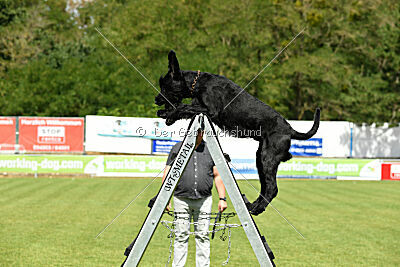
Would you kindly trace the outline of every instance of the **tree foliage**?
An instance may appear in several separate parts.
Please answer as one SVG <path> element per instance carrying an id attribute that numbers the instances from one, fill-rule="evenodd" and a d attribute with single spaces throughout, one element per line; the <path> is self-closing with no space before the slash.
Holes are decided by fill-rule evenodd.
<path id="1" fill-rule="evenodd" d="M 243 87 L 297 34 L 305 28 L 304 34 L 300 35 L 246 90 L 274 108 L 290 119 L 312 119 L 314 108 L 322 107 L 322 119 L 374 123 L 388 122 L 395 124 L 400 122 L 400 3 L 395 0 L 353 0 L 349 1 L 307 0 L 286 1 L 280 0 L 258 1 L 203 1 L 197 0 L 175 1 L 152 1 L 148 2 L 123 0 L 115 1 L 98 0 L 79 8 L 79 16 L 73 16 L 65 11 L 66 2 L 54 0 L 42 1 L 0 0 L 0 107 L 3 115 L 83 116 L 89 114 L 154 117 L 157 108 L 153 103 L 157 92 L 95 31 L 96 26 L 158 88 L 157 79 L 167 71 L 167 52 L 173 48 L 177 53 L 182 69 L 199 70 L 224 75 Z"/>

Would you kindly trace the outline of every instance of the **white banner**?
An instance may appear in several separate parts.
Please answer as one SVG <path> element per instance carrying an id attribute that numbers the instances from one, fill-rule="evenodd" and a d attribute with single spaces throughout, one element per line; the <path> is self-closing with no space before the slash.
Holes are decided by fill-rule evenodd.
<path id="1" fill-rule="evenodd" d="M 88 152 L 103 152 L 120 153 L 143 154 L 152 154 L 152 140 L 182 140 L 186 132 L 189 121 L 185 120 L 178 121 L 172 126 L 165 126 L 165 119 L 153 118 L 116 117 L 112 116 L 94 116 L 90 115 L 86 117 L 86 136 L 85 150 Z"/>
<path id="2" fill-rule="evenodd" d="M 350 123 L 345 121 L 321 121 L 319 128 L 317 132 L 312 138 L 322 138 L 322 157 L 350 157 Z M 290 124 L 296 131 L 305 133 L 309 131 L 313 125 L 313 121 L 289 121 Z"/>
<path id="3" fill-rule="evenodd" d="M 86 151 L 142 154 L 151 154 L 156 152 L 152 150 L 153 140 L 174 141 L 179 141 L 183 140 L 190 120 L 179 120 L 171 126 L 165 126 L 165 119 L 155 118 L 144 118 L 101 116 L 86 116 Z M 319 129 L 314 138 L 317 138 L 321 146 L 318 150 L 322 152 L 322 157 L 348 157 L 350 154 L 350 127 L 348 122 L 321 122 Z M 250 138 L 238 138 L 230 136 L 216 127 L 218 137 L 224 152 L 229 154 L 231 158 L 250 159 L 255 159 L 256 152 L 258 148 L 258 142 Z M 312 128 L 313 121 L 289 121 L 293 128 L 300 132 L 307 132 Z M 300 141 L 295 144 L 300 147 L 304 141 Z M 307 144 L 303 144 L 307 150 Z M 231 132 L 234 136 L 236 132 Z"/>
<path id="4" fill-rule="evenodd" d="M 364 157 L 373 158 L 377 157 L 396 158 L 400 157 L 400 127 L 395 127 L 389 128 L 388 124 L 386 124 L 381 127 L 377 127 L 374 125 L 368 126 L 364 125 L 360 126 L 354 125 L 353 134 L 353 157 Z"/>
<path id="5" fill-rule="evenodd" d="M 149 139 L 142 138 L 143 133 L 140 126 L 147 123 L 149 119 L 141 118 L 130 118 L 106 116 L 86 116 L 85 147 L 85 151 L 90 152 L 101 152 L 122 153 L 151 154 L 151 140 Z"/>
<path id="6" fill-rule="evenodd" d="M 166 126 L 163 118 L 144 118 L 101 116 L 86 116 L 86 151 L 140 154 L 167 154 L 167 151 L 171 146 L 160 149 L 164 146 L 183 140 L 190 120 L 179 120 L 171 126 Z M 321 121 L 317 132 L 313 139 L 306 141 L 292 140 L 291 152 L 295 155 L 306 156 L 319 156 L 331 158 L 341 158 L 352 157 L 361 158 L 366 157 L 370 158 L 379 157 L 398 157 L 400 149 L 399 135 L 400 127 L 389 128 L 385 127 L 364 126 L 360 127 L 356 126 L 351 130 L 351 123 L 343 121 Z M 255 155 L 258 148 L 258 142 L 250 138 L 236 138 L 228 134 L 236 135 L 236 131 L 224 132 L 215 126 L 223 150 L 233 158 L 244 159 L 255 159 Z M 292 127 L 299 132 L 307 133 L 311 128 L 314 121 L 289 121 Z M 42 134 L 39 141 L 47 140 L 49 132 L 58 134 L 57 138 L 62 140 L 64 133 L 56 131 L 56 127 L 41 129 Z M 159 140 L 158 143 L 151 140 Z"/>
<path id="7" fill-rule="evenodd" d="M 315 139 L 321 140 L 322 144 L 322 157 L 333 157 L 344 158 L 350 156 L 350 126 L 349 122 L 339 121 L 332 122 L 326 121 L 322 121 L 317 132 L 313 137 Z M 223 135 L 219 139 L 224 152 L 229 154 L 231 158 L 248 159 L 255 159 L 258 146 L 258 142 L 249 138 L 236 138 Z M 309 131 L 313 125 L 313 121 L 288 121 L 296 131 L 305 133 Z M 292 140 L 292 144 L 295 143 L 298 145 L 308 141 L 302 141 Z"/>

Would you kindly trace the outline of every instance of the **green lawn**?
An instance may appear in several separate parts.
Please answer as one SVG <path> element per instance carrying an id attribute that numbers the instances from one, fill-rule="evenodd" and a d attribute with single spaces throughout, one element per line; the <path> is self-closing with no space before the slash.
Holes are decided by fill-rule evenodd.
<path id="1" fill-rule="evenodd" d="M 147 201 L 156 194 L 160 185 L 160 179 L 153 183 L 144 194 L 139 197 L 124 214 L 97 239 L 95 237 L 152 179 L 91 178 L 0 178 L 0 266 L 119 266 L 124 259 L 123 253 L 125 248 L 137 234 L 148 211 Z M 276 257 L 275 263 L 279 266 L 400 266 L 400 182 L 368 182 L 309 180 L 279 180 L 279 194 L 273 203 L 302 233 L 307 239 L 302 239 L 272 208 L 255 218 L 261 233 L 265 235 Z M 163 266 L 168 259 L 169 241 L 167 237 L 168 232 L 160 224 L 141 262 L 141 266 Z M 258 266 L 257 261 L 242 229 L 233 230 L 231 259 L 228 266 Z M 218 266 L 227 258 L 227 241 L 223 242 L 217 238 L 212 241 L 212 266 Z M 252 202 L 258 194 L 244 181 L 239 181 L 240 188 Z M 192 239 L 189 246 L 190 251 L 187 266 L 194 266 L 194 240 Z M 251 183 L 258 188 L 258 180 Z M 233 207 L 229 206 L 227 211 L 233 211 Z"/>

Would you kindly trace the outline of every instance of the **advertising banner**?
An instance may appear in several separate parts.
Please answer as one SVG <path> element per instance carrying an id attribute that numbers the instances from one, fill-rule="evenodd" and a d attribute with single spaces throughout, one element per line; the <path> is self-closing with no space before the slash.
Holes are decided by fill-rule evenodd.
<path id="1" fill-rule="evenodd" d="M 230 167 L 231 167 L 232 172 L 237 180 L 244 179 L 258 179 L 258 171 L 256 167 L 256 163 L 255 159 L 237 159 L 233 158 L 235 159 L 231 159 Z"/>
<path id="2" fill-rule="evenodd" d="M 317 132 L 312 139 L 321 139 L 320 145 L 315 147 L 318 151 L 321 149 L 321 155 L 316 155 L 314 156 L 330 157 L 341 158 L 345 158 L 350 156 L 350 146 L 351 132 L 350 123 L 345 121 L 321 121 Z M 309 131 L 312 127 L 314 121 L 296 121 L 290 120 L 289 123 L 296 131 L 305 133 Z M 292 140 L 292 144 L 296 144 L 296 140 Z M 323 147 L 322 144 L 322 139 L 323 141 Z"/>
<path id="3" fill-rule="evenodd" d="M 13 151 L 15 150 L 16 138 L 16 118 L 14 117 L 0 117 L 0 150 L 3 151 Z"/>
<path id="4" fill-rule="evenodd" d="M 84 132 L 84 118 L 67 118 L 33 117 L 19 117 L 19 143 L 26 151 L 33 152 L 83 152 Z"/>
<path id="5" fill-rule="evenodd" d="M 153 154 L 169 154 L 172 148 L 175 144 L 179 142 L 180 141 L 174 140 L 153 140 L 152 153 Z"/>
<path id="6" fill-rule="evenodd" d="M 282 162 L 279 166 L 277 176 L 283 178 L 323 178 L 345 180 L 380 180 L 381 176 L 380 160 L 348 159 L 334 159 L 312 158 L 294 158 L 286 162 Z M 250 179 L 258 176 L 255 160 L 253 159 L 232 159 L 232 171 L 237 179 L 241 179 L 241 174 Z"/>
<path id="7" fill-rule="evenodd" d="M 0 172 L 31 173 L 87 174 L 97 176 L 124 177 L 154 177 L 158 175 L 162 176 L 161 172 L 164 169 L 167 157 L 163 156 L 104 156 L 70 155 L 0 155 Z"/>
<path id="8" fill-rule="evenodd" d="M 392 163 L 383 163 L 382 166 L 382 180 L 399 180 L 400 182 L 400 162 L 394 162 Z"/>
<path id="9" fill-rule="evenodd" d="M 85 150 L 88 151 L 102 152 L 121 153 L 144 154 L 151 154 L 152 142 L 150 138 L 160 134 L 160 138 L 170 139 L 167 133 L 164 136 L 156 130 L 163 128 L 163 120 L 153 121 L 153 119 L 141 118 L 120 117 L 106 116 L 86 116 L 86 143 Z"/>
<path id="10" fill-rule="evenodd" d="M 294 156 L 322 156 L 322 138 L 310 138 L 312 139 L 304 140 L 291 140 L 291 146 L 289 152 Z"/>
<path id="11" fill-rule="evenodd" d="M 124 177 L 150 177 L 161 176 L 166 162 L 167 156 L 121 156 L 117 155 L 107 156 L 71 155 L 0 155 L 0 172 L 41 173 L 66 173 L 87 174 L 95 176 Z M 278 171 L 278 177 L 295 178 L 331 178 L 355 180 L 381 180 L 381 175 L 380 160 L 344 159 L 328 159 L 316 158 L 312 159 L 296 158 L 281 164 Z M 231 169 L 234 174 L 236 179 L 258 179 L 258 173 L 256 167 L 255 160 L 251 159 L 232 159 L 231 165 Z M 400 167 L 395 167 L 392 172 L 396 178 Z"/>
<path id="12" fill-rule="evenodd" d="M 152 140 L 165 140 L 166 142 L 157 143 L 155 148 L 169 152 L 168 146 L 162 146 L 170 143 L 166 141 L 182 140 L 186 134 L 188 120 L 181 120 L 177 122 L 172 126 L 166 126 L 164 119 L 158 118 L 145 118 L 125 117 L 103 116 L 92 116 L 86 116 L 86 144 L 85 151 L 121 153 L 142 154 L 151 154 L 154 148 Z"/>
<path id="13" fill-rule="evenodd" d="M 66 155 L 0 155 L 0 171 L 3 172 L 35 173 L 78 173 L 83 174 L 86 165 L 96 157 L 88 156 Z"/>
<path id="14" fill-rule="evenodd" d="M 278 170 L 278 176 L 287 177 L 295 177 L 299 178 L 303 177 L 330 178 L 336 178 L 339 180 L 351 179 L 349 180 L 380 180 L 381 176 L 381 165 L 380 160 L 360 159 L 334 159 L 312 158 L 294 158 L 289 161 L 281 163 Z"/>
<path id="15" fill-rule="evenodd" d="M 102 157 L 98 157 L 97 160 L 103 160 L 104 169 L 98 169 L 95 171 L 96 175 L 101 176 L 126 177 L 153 177 L 157 176 L 162 177 L 162 172 L 165 166 L 166 161 L 168 157 L 162 156 L 106 156 Z M 93 172 L 94 169 L 90 169 L 90 166 L 86 166 L 86 173 Z M 95 164 L 95 166 L 101 166 L 101 164 Z"/>

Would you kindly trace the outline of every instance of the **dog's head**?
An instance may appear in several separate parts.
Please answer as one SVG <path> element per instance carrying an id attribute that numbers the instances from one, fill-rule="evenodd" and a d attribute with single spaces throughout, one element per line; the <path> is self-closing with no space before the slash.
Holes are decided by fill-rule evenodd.
<path id="1" fill-rule="evenodd" d="M 175 106 L 181 103 L 183 98 L 187 97 L 188 88 L 185 81 L 179 66 L 178 60 L 174 51 L 171 50 L 168 55 L 168 59 L 169 61 L 168 66 L 168 70 L 167 74 L 163 77 L 161 76 L 159 80 L 159 85 L 161 90 L 159 94 L 155 98 L 155 104 L 160 106 L 165 104 L 166 109 L 172 108 L 171 103 Z"/>

